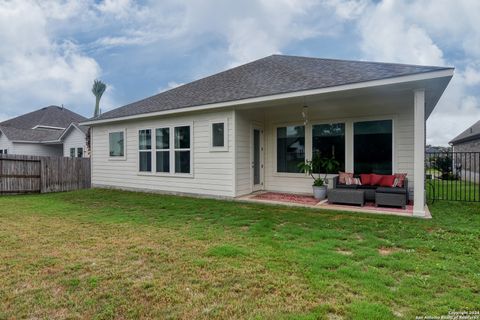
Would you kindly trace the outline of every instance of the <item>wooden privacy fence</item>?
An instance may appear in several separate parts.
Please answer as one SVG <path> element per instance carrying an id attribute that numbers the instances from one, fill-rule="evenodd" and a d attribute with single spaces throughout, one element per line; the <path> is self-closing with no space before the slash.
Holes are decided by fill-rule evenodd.
<path id="1" fill-rule="evenodd" d="M 91 182 L 90 159 L 83 158 L 50 157 L 17 155 L 0 155 L 0 194 L 48 193 L 90 188 Z"/>

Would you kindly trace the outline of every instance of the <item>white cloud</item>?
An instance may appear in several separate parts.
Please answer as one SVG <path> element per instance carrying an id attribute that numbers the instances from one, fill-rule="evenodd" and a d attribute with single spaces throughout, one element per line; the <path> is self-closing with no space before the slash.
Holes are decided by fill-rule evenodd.
<path id="1" fill-rule="evenodd" d="M 58 105 L 63 104 L 78 112 L 84 112 L 93 108 L 94 100 L 90 93 L 91 86 L 94 79 L 100 77 L 101 69 L 95 60 L 83 54 L 74 42 L 66 40 L 55 40 L 49 32 L 48 27 L 48 20 L 51 12 L 45 12 L 46 8 L 53 9 L 45 1 L 41 7 L 37 2 L 29 1 L 13 1 L 0 3 L 0 55 L 0 101 L 1 113 L 10 117 L 42 107 L 54 104 Z M 112 103 L 112 98 L 107 96 L 103 102 Z M 54 12 L 56 16 L 60 15 L 60 10 L 55 8 Z M 86 107 L 92 104 L 92 108 Z"/>
<path id="2" fill-rule="evenodd" d="M 465 84 L 469 86 L 472 86 L 480 84 L 480 70 L 477 69 L 471 66 L 467 66 L 466 70 L 465 71 Z"/>
<path id="3" fill-rule="evenodd" d="M 427 122 L 427 143 L 445 145 L 456 135 L 462 131 L 477 118 L 480 113 L 479 100 L 480 91 L 473 86 L 480 84 L 480 74 L 477 63 L 480 58 L 480 51 L 476 48 L 480 38 L 480 28 L 478 28 L 478 13 L 480 9 L 480 2 L 464 0 L 453 2 L 444 0 L 434 1 L 403 1 L 385 0 L 378 3 L 371 3 L 368 8 L 358 20 L 358 26 L 361 37 L 360 45 L 365 59 L 371 60 L 430 65 L 456 65 L 456 71 L 453 78 L 436 108 Z M 449 51 L 454 51 L 454 55 L 445 55 Z"/>

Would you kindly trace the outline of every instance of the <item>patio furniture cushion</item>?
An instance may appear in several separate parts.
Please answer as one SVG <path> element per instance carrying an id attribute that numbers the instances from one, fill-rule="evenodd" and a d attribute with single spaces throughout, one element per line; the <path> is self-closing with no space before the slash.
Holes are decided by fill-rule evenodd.
<path id="1" fill-rule="evenodd" d="M 373 174 L 371 174 L 371 178 L 370 185 L 374 186 L 376 185 L 380 185 L 381 180 L 383 179 L 383 175 Z M 393 182 L 392 183 L 393 185 Z"/>
<path id="2" fill-rule="evenodd" d="M 369 185 L 371 182 L 371 175 L 369 174 L 360 174 L 360 177 L 362 185 Z"/>
<path id="3" fill-rule="evenodd" d="M 358 189 L 363 189 L 374 190 L 378 188 L 378 186 L 366 185 L 360 185 L 359 184 Z"/>
<path id="4" fill-rule="evenodd" d="M 396 173 L 395 176 L 396 179 L 398 179 L 396 182 L 398 183 L 394 186 L 402 188 L 407 175 L 406 173 Z"/>
<path id="5" fill-rule="evenodd" d="M 337 183 L 336 188 L 341 189 L 355 189 L 360 186 L 356 185 L 352 185 L 342 184 L 338 184 Z"/>
<path id="6" fill-rule="evenodd" d="M 393 187 L 378 187 L 376 190 L 377 193 L 385 193 L 402 194 L 406 194 L 406 190 L 405 188 Z"/>
<path id="7" fill-rule="evenodd" d="M 339 184 L 345 184 L 346 182 L 346 178 L 348 177 L 352 178 L 353 177 L 353 173 L 343 172 L 339 172 L 338 180 Z"/>
<path id="8" fill-rule="evenodd" d="M 383 176 L 380 182 L 380 186 L 383 187 L 393 187 L 393 185 L 395 181 L 395 176 L 393 175 L 383 175 Z"/>

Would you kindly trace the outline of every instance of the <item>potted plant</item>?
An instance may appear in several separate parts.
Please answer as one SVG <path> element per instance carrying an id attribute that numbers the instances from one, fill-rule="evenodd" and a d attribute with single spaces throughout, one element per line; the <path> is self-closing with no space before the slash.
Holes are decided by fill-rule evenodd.
<path id="1" fill-rule="evenodd" d="M 311 159 L 301 163 L 297 164 L 301 171 L 310 175 L 314 181 L 312 186 L 313 190 L 314 197 L 317 199 L 322 200 L 326 198 L 327 192 L 328 182 L 327 175 L 335 170 L 339 167 L 339 162 L 332 158 L 320 158 L 320 156 L 316 156 Z M 320 175 L 321 170 L 322 168 L 325 172 L 323 179 Z M 319 172 L 318 173 L 318 177 L 315 177 L 315 173 Z"/>

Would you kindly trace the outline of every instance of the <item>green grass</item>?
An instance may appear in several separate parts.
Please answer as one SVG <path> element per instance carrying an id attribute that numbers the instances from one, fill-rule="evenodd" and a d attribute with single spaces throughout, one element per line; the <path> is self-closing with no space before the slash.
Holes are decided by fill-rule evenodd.
<path id="1" fill-rule="evenodd" d="M 85 190 L 76 192 L 42 195 L 0 197 L 0 319 L 21 318 L 50 319 L 80 318 L 93 319 L 180 318 L 189 319 L 236 318 L 305 319 L 380 319 L 446 315 L 451 310 L 479 310 L 480 301 L 480 204 L 436 202 L 431 208 L 434 219 L 429 220 L 262 205 L 106 190 Z"/>

